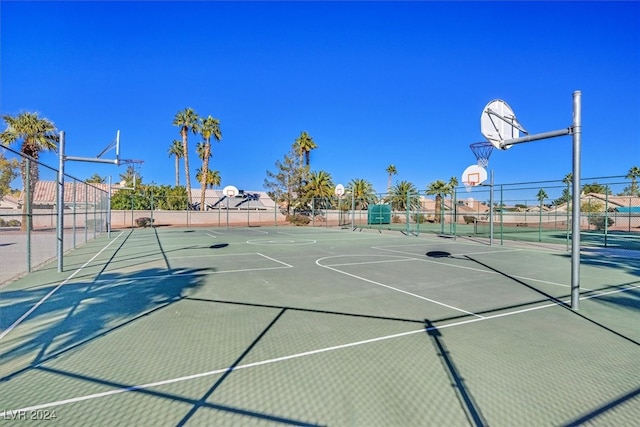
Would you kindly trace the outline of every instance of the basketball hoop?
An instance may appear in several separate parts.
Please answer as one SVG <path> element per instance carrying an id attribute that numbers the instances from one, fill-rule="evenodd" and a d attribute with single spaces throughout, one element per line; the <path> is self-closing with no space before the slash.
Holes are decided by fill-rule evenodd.
<path id="1" fill-rule="evenodd" d="M 487 142 L 478 142 L 470 144 L 470 148 L 476 157 L 478 166 L 487 167 L 489 163 L 489 158 L 491 154 L 494 147 L 493 143 Z"/>
<path id="2" fill-rule="evenodd" d="M 462 182 L 465 188 L 466 192 L 470 193 L 475 186 L 479 184 L 478 183 L 477 181 L 464 181 Z"/>
<path id="3" fill-rule="evenodd" d="M 462 175 L 461 180 L 467 192 L 471 192 L 472 188 L 483 183 L 487 178 L 487 173 L 484 167 L 474 164 L 466 168 Z"/>

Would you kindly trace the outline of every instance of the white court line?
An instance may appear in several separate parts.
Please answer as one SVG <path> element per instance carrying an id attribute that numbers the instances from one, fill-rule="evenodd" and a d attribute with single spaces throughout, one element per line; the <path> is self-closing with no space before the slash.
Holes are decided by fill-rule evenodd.
<path id="1" fill-rule="evenodd" d="M 288 264 L 270 257 L 262 254 L 260 253 L 256 253 L 261 256 L 277 263 L 279 263 L 286 266 L 287 267 L 292 268 L 294 267 Z"/>
<path id="2" fill-rule="evenodd" d="M 483 318 L 483 316 L 446 304 L 435 300 L 430 299 L 420 295 L 416 294 L 378 282 L 333 268 L 327 265 L 320 264 L 320 261 L 331 258 L 342 257 L 344 256 L 342 255 L 338 256 L 332 256 L 321 258 L 316 261 L 316 265 L 321 267 L 326 268 L 345 275 L 392 290 L 398 292 L 406 294 L 429 302 L 449 308 L 467 314 L 480 318 Z"/>
<path id="3" fill-rule="evenodd" d="M 420 261 L 419 259 L 410 257 L 408 258 L 404 258 L 392 260 L 369 261 L 334 264 L 326 265 L 325 266 L 333 267 L 346 266 L 358 265 L 375 264 L 392 263 L 396 262 L 415 261 Z M 367 257 L 376 256 L 376 255 L 366 255 Z M 377 255 L 379 256 L 391 256 L 389 255 Z"/>
<path id="4" fill-rule="evenodd" d="M 439 261 L 431 260 L 420 258 L 414 258 L 419 261 L 441 265 L 453 268 L 469 270 L 488 274 L 499 275 L 503 274 L 494 271 L 472 267 L 463 266 L 451 264 Z M 548 281 L 539 279 L 516 275 L 508 275 L 511 277 L 523 280 L 527 280 L 561 287 L 570 287 L 570 285 Z M 372 249 L 377 249 L 409 255 L 416 257 L 418 255 L 408 252 L 390 249 L 386 249 L 383 247 L 372 247 Z M 480 252 L 477 254 L 492 254 L 497 252 Z M 582 290 L 591 291 L 594 289 L 585 288 L 581 287 Z M 512 250 L 499 251 L 502 252 L 509 252 Z M 464 256 L 464 254 L 459 255 L 460 256 Z"/>
<path id="5" fill-rule="evenodd" d="M 318 349 L 260 361 L 228 368 L 223 368 L 195 374 L 138 385 L 56 401 L 13 410 L 7 410 L 0 412 L 0 419 L 6 419 L 21 413 L 38 410 L 91 400 L 98 398 L 129 392 L 133 392 L 205 377 L 233 371 L 261 366 L 299 358 L 358 346 L 427 332 L 435 329 L 439 330 L 468 324 L 483 321 L 515 315 L 560 305 L 556 303 L 550 303 L 541 306 L 533 307 L 484 317 L 465 320 L 440 326 L 415 330 L 363 340 L 345 344 Z M 609 292 L 608 294 L 620 293 L 632 289 L 640 288 L 639 286 Z M 585 300 L 599 297 L 601 295 L 594 295 L 579 298 Z M 568 304 L 571 300 L 567 300 L 563 303 Z"/>
<path id="6" fill-rule="evenodd" d="M 69 281 L 84 268 L 96 258 L 113 243 L 125 232 L 122 231 L 104 247 L 89 260 L 75 271 L 63 281 L 60 283 L 45 296 L 40 300 L 30 309 L 25 313 L 4 331 L 0 335 L 0 340 L 2 339 L 10 332 L 19 325 L 32 313 L 59 289 Z"/>
<path id="7" fill-rule="evenodd" d="M 207 233 L 206 234 L 206 235 L 213 238 L 217 238 L 217 236 Z"/>

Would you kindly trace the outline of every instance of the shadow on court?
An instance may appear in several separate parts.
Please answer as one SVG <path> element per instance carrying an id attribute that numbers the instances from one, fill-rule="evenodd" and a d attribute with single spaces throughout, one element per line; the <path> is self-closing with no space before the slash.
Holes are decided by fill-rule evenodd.
<path id="1" fill-rule="evenodd" d="M 136 321 L 168 307 L 184 298 L 187 294 L 201 286 L 204 275 L 214 269 L 195 269 L 173 270 L 170 275 L 165 269 L 152 268 L 131 274 L 103 273 L 90 282 L 68 283 L 56 290 L 53 285 L 37 289 L 0 292 L 2 303 L 2 315 L 0 319 L 0 328 L 4 331 L 18 327 L 34 330 L 23 337 L 17 345 L 5 344 L 0 355 L 4 365 L 14 360 L 24 358 L 27 365 L 15 371 L 4 374 L 0 381 L 6 381 L 38 365 L 129 325 Z M 49 294 L 48 298 L 26 317 L 19 319 Z M 42 322 L 50 322 L 51 326 L 42 329 L 36 326 Z"/>
<path id="2" fill-rule="evenodd" d="M 452 385 L 456 390 L 456 394 L 471 426 L 485 427 L 487 423 L 482 415 L 479 407 L 468 388 L 466 387 L 464 379 L 453 360 L 453 358 L 444 341 L 443 336 L 439 329 L 429 320 L 424 320 L 426 334 L 431 338 L 437 354 L 442 362 L 445 370 L 451 381 Z"/>

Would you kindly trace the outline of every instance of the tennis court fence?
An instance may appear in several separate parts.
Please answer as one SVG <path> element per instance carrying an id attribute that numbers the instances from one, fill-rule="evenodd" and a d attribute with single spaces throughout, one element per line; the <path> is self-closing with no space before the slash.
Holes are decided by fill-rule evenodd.
<path id="1" fill-rule="evenodd" d="M 447 193 L 436 194 L 411 187 L 384 193 L 355 194 L 349 191 L 339 197 L 310 198 L 299 202 L 297 208 L 285 209 L 263 192 L 243 192 L 229 199 L 219 190 L 206 190 L 203 205 L 200 189 L 194 189 L 189 200 L 183 187 L 147 186 L 125 189 L 102 183 L 88 183 L 65 173 L 64 182 L 63 231 L 58 230 L 58 198 L 60 187 L 57 181 L 58 170 L 7 147 L 2 147 L 1 155 L 18 160 L 24 170 L 33 171 L 25 178 L 23 191 L 0 193 L 0 284 L 13 279 L 58 256 L 58 236 L 62 236 L 64 252 L 70 250 L 113 229 L 153 226 L 187 226 L 234 227 L 277 226 L 292 224 L 311 227 L 393 230 L 409 235 L 435 233 L 443 235 L 558 243 L 569 242 L 571 235 L 571 202 L 570 185 L 560 180 L 477 186 L 468 190 L 463 187 L 447 189 Z M 582 244 L 640 250 L 640 196 L 637 183 L 624 177 L 583 178 L 582 185 L 580 228 Z"/>

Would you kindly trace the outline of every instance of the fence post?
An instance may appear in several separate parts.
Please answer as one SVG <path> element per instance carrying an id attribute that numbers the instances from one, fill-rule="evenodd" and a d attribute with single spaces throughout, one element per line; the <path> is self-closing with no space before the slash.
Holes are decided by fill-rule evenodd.
<path id="1" fill-rule="evenodd" d="M 26 234 L 27 256 L 27 270 L 30 274 L 32 270 L 31 265 L 31 223 L 30 219 L 31 211 L 31 193 L 30 164 L 30 160 L 27 156 L 26 161 L 26 168 L 25 199 L 25 204 L 26 214 L 23 219 L 23 221 L 26 221 Z"/>

